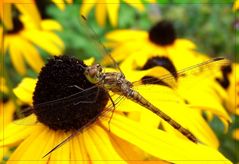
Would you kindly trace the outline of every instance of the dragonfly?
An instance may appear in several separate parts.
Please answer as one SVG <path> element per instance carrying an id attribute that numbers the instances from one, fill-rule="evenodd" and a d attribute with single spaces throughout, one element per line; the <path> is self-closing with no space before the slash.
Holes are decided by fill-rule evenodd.
<path id="1" fill-rule="evenodd" d="M 113 112 L 116 107 L 116 103 L 118 103 L 123 97 L 128 99 L 142 106 L 161 118 L 168 123 L 174 128 L 191 141 L 197 144 L 198 140 L 188 129 L 186 129 L 172 118 L 163 112 L 140 94 L 140 93 L 135 90 L 134 87 L 137 82 L 132 82 L 128 81 L 119 66 L 113 58 L 107 51 L 107 50 L 101 42 L 97 40 L 96 34 L 92 28 L 88 24 L 86 19 L 83 15 L 81 18 L 81 24 L 86 27 L 87 32 L 91 39 L 96 45 L 98 47 L 98 51 L 104 55 L 108 56 L 118 71 L 114 72 L 104 72 L 104 67 L 97 63 L 90 66 L 84 67 L 84 74 L 88 81 L 95 85 L 93 88 L 84 89 L 79 88 L 81 91 L 75 94 L 55 100 L 39 104 L 32 108 L 43 107 L 46 105 L 52 105 L 63 102 L 78 103 L 76 104 L 82 103 L 82 97 L 93 93 L 92 92 L 95 88 L 99 88 L 103 89 L 107 92 L 111 92 L 120 96 L 117 98 L 118 102 L 114 102 L 110 97 L 112 104 Z M 177 72 L 174 72 L 178 77 L 183 76 L 189 72 L 193 72 L 199 69 L 210 69 L 216 65 L 228 64 L 227 60 L 223 58 L 218 57 L 189 67 Z M 43 156 L 43 158 L 48 155 L 78 134 L 85 126 L 74 132 L 51 150 Z M 153 82 L 169 80 L 175 78 L 170 74 L 167 74 L 157 77 L 157 79 L 149 77 L 143 80 L 149 81 Z M 96 115 L 87 125 L 96 120 L 99 115 Z M 96 96 L 97 99 L 97 93 Z"/>

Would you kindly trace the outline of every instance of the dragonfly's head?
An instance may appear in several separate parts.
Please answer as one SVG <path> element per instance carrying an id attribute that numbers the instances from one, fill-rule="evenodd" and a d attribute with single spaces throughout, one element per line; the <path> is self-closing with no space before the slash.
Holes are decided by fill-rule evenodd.
<path id="1" fill-rule="evenodd" d="M 94 64 L 94 65 L 87 67 L 86 68 L 84 73 L 86 77 L 90 82 L 94 84 L 99 82 L 101 79 L 102 78 L 100 78 L 102 74 L 102 70 L 103 70 L 101 65 L 99 64 Z"/>

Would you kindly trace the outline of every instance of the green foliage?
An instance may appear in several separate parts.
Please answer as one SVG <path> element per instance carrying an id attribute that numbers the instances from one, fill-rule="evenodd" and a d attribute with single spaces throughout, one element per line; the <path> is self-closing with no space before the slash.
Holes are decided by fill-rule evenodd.
<path id="1" fill-rule="evenodd" d="M 203 4 L 197 3 L 199 4 L 187 4 L 167 5 L 161 6 L 162 14 L 164 19 L 168 19 L 174 22 L 177 33 L 179 37 L 188 38 L 194 41 L 198 47 L 199 51 L 203 52 L 212 56 L 232 56 L 234 53 L 235 40 L 234 42 L 235 37 L 233 25 L 234 21 L 234 14 L 231 8 L 231 4 L 227 3 L 228 4 Z"/>
<path id="2" fill-rule="evenodd" d="M 228 132 L 226 133 L 225 133 L 223 128 L 224 128 L 222 124 L 218 118 L 214 118 L 211 123 L 211 125 L 213 129 L 216 133 L 218 137 L 220 142 L 220 146 L 219 149 L 222 154 L 223 154 L 234 163 L 237 163 L 239 160 L 239 155 L 238 157 L 239 151 L 239 142 L 232 138 L 232 134 L 238 127 L 239 121 L 239 117 L 234 115 L 233 117 L 232 115 L 232 120 L 233 124 L 229 126 Z"/>

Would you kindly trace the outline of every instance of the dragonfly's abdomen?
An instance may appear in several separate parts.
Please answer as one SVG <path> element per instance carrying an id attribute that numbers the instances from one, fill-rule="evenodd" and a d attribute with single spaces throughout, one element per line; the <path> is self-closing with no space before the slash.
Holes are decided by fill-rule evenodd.
<path id="1" fill-rule="evenodd" d="M 131 89 L 130 92 L 129 90 L 127 95 L 125 95 L 125 96 L 135 102 L 143 106 L 151 111 L 162 118 L 164 120 L 170 124 L 173 127 L 180 132 L 185 136 L 192 141 L 196 143 L 197 141 L 196 137 L 188 130 L 183 127 L 178 123 L 175 121 L 170 117 L 164 113 L 148 101 L 142 96 L 137 92 Z"/>

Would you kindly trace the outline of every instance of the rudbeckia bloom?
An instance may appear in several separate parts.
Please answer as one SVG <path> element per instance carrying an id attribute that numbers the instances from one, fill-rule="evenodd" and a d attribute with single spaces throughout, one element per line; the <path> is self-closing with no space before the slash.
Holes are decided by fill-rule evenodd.
<path id="1" fill-rule="evenodd" d="M 169 58 L 175 67 L 176 70 L 181 70 L 204 61 L 209 60 L 209 58 L 202 54 L 195 51 L 196 46 L 190 41 L 186 39 L 182 39 L 176 38 L 176 33 L 171 23 L 167 21 L 161 21 L 151 28 L 149 32 L 138 30 L 116 30 L 107 34 L 106 37 L 109 41 L 107 43 L 108 47 L 113 48 L 112 55 L 116 61 L 120 61 L 126 59 L 121 64 L 121 68 L 125 71 L 134 71 L 138 69 L 143 68 L 144 65 L 150 58 L 159 57 L 165 58 L 163 57 Z M 224 116 L 219 118 L 226 118 L 226 120 L 222 119 L 227 128 L 227 120 L 229 120 L 229 117 L 222 106 L 221 102 L 217 100 L 219 100 L 218 95 L 225 97 L 225 94 L 221 87 L 217 84 L 213 78 L 208 78 L 209 76 L 205 76 L 201 77 L 202 81 L 195 76 L 187 78 L 188 80 L 184 79 L 181 84 L 178 84 L 180 93 L 190 98 L 193 103 L 197 102 L 196 105 L 201 105 L 206 104 L 210 110 L 214 109 L 218 109 L 217 111 L 219 115 L 223 115 Z M 198 90 L 190 90 L 193 92 L 188 92 L 189 88 L 187 82 L 191 82 L 193 86 L 200 81 L 204 82 L 201 87 L 194 87 Z M 218 64 L 218 68 L 213 68 L 214 72 L 219 70 L 220 66 Z M 212 68 L 207 68 L 204 72 L 208 72 Z M 197 97 L 202 97 L 204 101 L 200 101 Z M 106 60 L 104 60 L 104 64 L 110 63 Z M 215 104 L 210 103 L 208 102 L 215 102 Z M 204 75 L 203 71 L 201 74 Z"/>
<path id="2" fill-rule="evenodd" d="M 239 77 L 237 76 L 239 67 L 239 64 L 233 63 L 235 64 L 232 64 L 224 66 L 221 67 L 221 73 L 222 73 L 221 77 L 217 77 L 216 79 L 221 86 L 225 89 L 228 95 L 229 96 L 223 99 L 223 100 L 226 106 L 226 109 L 231 113 L 239 115 L 239 101 L 238 103 L 239 95 Z"/>
<path id="3" fill-rule="evenodd" d="M 189 40 L 176 37 L 176 33 L 174 27 L 170 22 L 164 20 L 155 24 L 149 31 L 137 30 L 133 29 L 129 30 L 115 30 L 106 34 L 106 39 L 108 40 L 106 44 L 108 47 L 113 49 L 111 54 L 116 61 L 120 61 L 126 58 L 125 63 L 128 60 L 134 60 L 134 66 L 143 66 L 149 58 L 156 55 L 169 57 L 173 62 L 176 66 L 177 69 L 181 69 L 190 66 L 203 60 L 205 57 L 194 52 L 196 47 L 194 43 Z M 107 64 L 107 61 L 104 62 Z M 123 67 L 125 66 L 121 65 Z"/>
<path id="4" fill-rule="evenodd" d="M 30 96 L 34 89 L 33 97 L 34 115 L 30 116 L 11 124 L 5 129 L 3 139 L 1 135 L 1 145 L 8 146 L 19 145 L 10 158 L 8 163 L 14 163 L 33 160 L 45 163 L 63 162 L 72 163 L 82 162 L 86 163 L 113 162 L 127 163 L 145 159 L 143 155 L 139 156 L 138 150 L 149 154 L 157 160 L 162 160 L 177 163 L 189 160 L 215 161 L 219 163 L 232 163 L 214 149 L 200 144 L 196 144 L 184 139 L 178 138 L 163 131 L 153 128 L 143 126 L 137 122 L 127 118 L 122 111 L 115 111 L 113 117 L 110 122 L 110 131 L 108 130 L 109 126 L 108 122 L 111 115 L 105 107 L 109 98 L 104 90 L 100 89 L 97 98 L 89 103 L 82 100 L 90 100 L 94 94 L 95 87 L 93 87 L 90 93 L 82 92 L 83 96 L 78 94 L 84 88 L 88 88 L 93 86 L 83 75 L 83 69 L 85 66 L 83 62 L 71 57 L 65 56 L 61 56 L 50 60 L 40 72 L 35 88 L 28 88 Z M 66 137 L 81 129 L 81 131 L 70 140 L 54 151 L 43 158 L 43 156 L 58 144 L 62 142 Z M 37 117 L 38 122 L 33 126 L 26 126 L 26 123 Z M 33 85 L 24 84 L 26 88 Z M 19 97 L 21 97 L 24 92 L 20 92 Z M 128 112 L 126 107 L 123 112 Z"/>
<path id="5" fill-rule="evenodd" d="M 64 45 L 60 38 L 56 34 L 51 31 L 47 30 L 40 30 L 33 27 L 28 16 L 20 16 L 21 20 L 13 18 L 14 24 L 14 30 L 7 30 L 3 35 L 3 39 L 4 51 L 5 55 L 8 51 L 13 65 L 18 72 L 23 75 L 26 73 L 26 67 L 24 62 L 24 58 L 27 63 L 34 71 L 39 72 L 44 63 L 38 51 L 35 46 L 36 45 L 45 50 L 50 54 L 58 55 L 63 51 Z M 43 25 L 47 22 L 42 22 L 43 29 L 47 25 Z M 0 27 L 0 32 L 3 33 L 3 27 Z"/>
<path id="6" fill-rule="evenodd" d="M 121 2 L 118 0 L 111 1 L 105 0 L 96 1 L 94 0 L 83 0 L 82 5 L 80 10 L 80 14 L 87 16 L 95 4 L 96 11 L 95 9 L 95 11 L 96 19 L 100 26 L 104 26 L 106 21 L 107 14 L 108 14 L 110 23 L 115 27 L 118 23 L 118 16 L 120 4 Z M 135 8 L 139 11 L 143 11 L 144 10 L 144 6 L 140 0 L 128 1 L 130 0 L 124 0 L 124 2 Z M 146 0 L 146 2 L 151 3 L 156 3 L 156 1 L 154 0 Z"/>
<path id="7" fill-rule="evenodd" d="M 227 65 L 222 67 L 221 68 L 221 74 L 220 76 L 216 78 L 217 82 L 224 88 L 227 93 L 228 96 L 223 99 L 222 100 L 225 105 L 228 112 L 232 114 L 235 114 L 235 118 L 236 120 L 239 115 L 239 78 L 238 76 L 239 64 L 235 63 L 231 63 Z M 234 139 L 238 141 L 239 139 L 239 129 L 237 125 L 234 131 L 233 130 L 232 136 Z"/>

